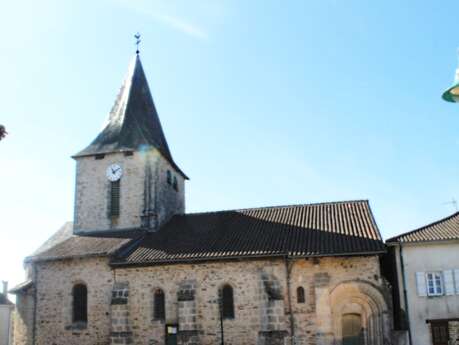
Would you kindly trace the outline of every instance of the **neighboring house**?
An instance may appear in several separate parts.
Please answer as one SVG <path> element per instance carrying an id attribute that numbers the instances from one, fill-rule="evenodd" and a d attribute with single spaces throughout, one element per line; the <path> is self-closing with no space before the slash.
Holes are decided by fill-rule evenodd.
<path id="1" fill-rule="evenodd" d="M 68 223 L 33 255 L 26 260 L 28 280 L 13 290 L 17 295 L 17 316 L 15 320 L 15 345 L 79 344 L 206 345 L 216 344 L 253 345 L 315 344 L 322 345 L 392 345 L 392 313 L 389 287 L 381 273 L 380 258 L 386 251 L 368 202 L 364 200 L 185 214 L 185 182 L 188 178 L 173 160 L 154 105 L 139 57 L 135 56 L 105 128 L 88 147 L 74 156 L 77 163 L 74 224 Z"/>
<path id="2" fill-rule="evenodd" d="M 387 240 L 387 243 L 395 274 L 391 280 L 394 287 L 394 300 L 401 308 L 395 308 L 395 315 L 396 327 L 401 328 L 409 326 L 411 345 L 459 345 L 459 212 L 448 217 L 423 227 Z"/>
<path id="3" fill-rule="evenodd" d="M 0 345 L 8 345 L 10 344 L 9 340 L 11 335 L 10 333 L 11 321 L 11 315 L 14 309 L 14 305 L 8 298 L 8 287 L 7 282 L 3 281 L 3 292 L 0 293 Z"/>

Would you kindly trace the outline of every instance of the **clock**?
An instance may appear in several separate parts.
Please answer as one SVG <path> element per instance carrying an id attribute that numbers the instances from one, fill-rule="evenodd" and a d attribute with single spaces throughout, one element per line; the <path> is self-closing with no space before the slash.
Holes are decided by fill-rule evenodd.
<path id="1" fill-rule="evenodd" d="M 121 177 L 123 172 L 121 166 L 118 164 L 115 163 L 108 166 L 106 171 L 106 175 L 109 181 L 113 182 L 118 181 Z"/>

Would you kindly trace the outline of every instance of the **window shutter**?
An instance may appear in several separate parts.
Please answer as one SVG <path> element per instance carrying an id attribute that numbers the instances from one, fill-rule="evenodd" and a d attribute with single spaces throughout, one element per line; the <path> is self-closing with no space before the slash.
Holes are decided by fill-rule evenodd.
<path id="1" fill-rule="evenodd" d="M 444 269 L 443 274 L 445 289 L 445 294 L 448 295 L 454 295 L 455 291 L 454 290 L 453 270 L 445 270 Z"/>
<path id="2" fill-rule="evenodd" d="M 416 280 L 418 296 L 427 296 L 426 284 L 425 273 L 423 272 L 416 272 Z"/>
<path id="3" fill-rule="evenodd" d="M 455 282 L 456 294 L 459 294 L 459 269 L 455 269 L 454 272 Z"/>

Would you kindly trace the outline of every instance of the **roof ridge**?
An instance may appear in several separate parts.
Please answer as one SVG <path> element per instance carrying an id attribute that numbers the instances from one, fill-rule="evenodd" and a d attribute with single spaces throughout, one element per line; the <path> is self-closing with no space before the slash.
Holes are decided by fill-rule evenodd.
<path id="1" fill-rule="evenodd" d="M 220 213 L 227 212 L 237 212 L 253 210 L 275 209 L 286 208 L 306 206 L 332 205 L 339 204 L 351 204 L 364 203 L 369 204 L 369 199 L 355 199 L 353 200 L 343 200 L 339 201 L 321 202 L 310 203 L 290 204 L 286 205 L 268 206 L 253 207 L 234 209 L 229 209 L 212 211 L 192 212 L 183 214 L 180 216 L 195 215 L 199 215 Z"/>
<path id="2" fill-rule="evenodd" d="M 459 211 L 456 211 L 456 212 L 450 215 L 433 222 L 430 223 L 421 227 L 415 229 L 390 238 L 386 240 L 386 244 L 388 242 L 399 242 L 400 238 L 426 229 L 427 228 L 434 226 L 443 222 L 445 222 L 459 215 Z"/>

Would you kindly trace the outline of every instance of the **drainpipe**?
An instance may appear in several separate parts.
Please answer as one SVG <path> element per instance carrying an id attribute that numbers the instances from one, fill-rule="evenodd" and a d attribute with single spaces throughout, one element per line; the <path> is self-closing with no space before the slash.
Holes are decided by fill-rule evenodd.
<path id="1" fill-rule="evenodd" d="M 291 345 L 295 345 L 295 331 L 294 318 L 292 309 L 291 292 L 291 288 L 290 275 L 292 266 L 289 263 L 288 255 L 287 254 L 284 258 L 286 272 L 287 292 L 289 309 L 290 321 L 290 329 L 291 341 Z"/>
<path id="2" fill-rule="evenodd" d="M 34 263 L 31 262 L 33 275 L 33 279 L 32 280 L 34 284 L 33 289 L 33 299 L 34 297 L 33 304 L 33 315 L 32 336 L 32 344 L 35 345 L 36 343 L 36 333 L 37 313 L 37 298 L 38 292 L 37 294 L 38 289 L 37 274 L 37 269 Z"/>
<path id="3" fill-rule="evenodd" d="M 220 323 L 221 341 L 221 345 L 224 345 L 224 331 L 223 314 L 223 298 L 221 290 L 220 292 L 221 296 L 219 296 L 219 305 Z"/>
<path id="4" fill-rule="evenodd" d="M 407 293 L 406 286 L 406 282 L 404 265 L 402 249 L 402 245 L 400 242 L 399 247 L 399 256 L 401 269 L 403 284 L 403 292 L 404 300 L 406 308 L 407 321 L 408 327 L 409 344 L 412 345 L 412 339 L 411 330 L 410 317 L 408 303 Z"/>

